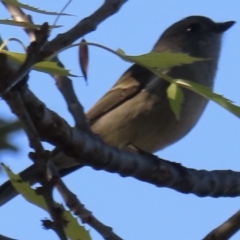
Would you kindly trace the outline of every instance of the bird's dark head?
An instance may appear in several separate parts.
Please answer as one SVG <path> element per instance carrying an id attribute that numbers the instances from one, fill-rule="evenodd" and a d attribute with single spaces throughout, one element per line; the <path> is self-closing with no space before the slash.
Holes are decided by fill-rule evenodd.
<path id="1" fill-rule="evenodd" d="M 193 56 L 199 57 L 219 59 L 218 58 L 220 50 L 222 34 L 232 26 L 236 22 L 232 21 L 217 23 L 206 17 L 200 16 L 190 16 L 179 21 L 175 23 L 164 31 L 154 48 L 154 51 L 161 51 L 182 52 L 187 53 Z"/>

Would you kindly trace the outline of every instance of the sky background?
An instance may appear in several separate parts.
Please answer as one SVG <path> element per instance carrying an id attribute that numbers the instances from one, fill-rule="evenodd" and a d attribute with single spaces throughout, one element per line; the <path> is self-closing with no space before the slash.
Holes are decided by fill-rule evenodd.
<path id="1" fill-rule="evenodd" d="M 201 239 L 208 233 L 226 220 L 240 208 L 239 198 L 213 198 L 209 197 L 201 198 L 191 194 L 183 194 L 167 188 L 158 188 L 150 184 L 139 181 L 133 178 L 123 178 L 116 174 L 99 171 L 86 167 L 64 178 L 65 182 L 72 191 L 77 194 L 82 203 L 103 223 L 112 227 L 115 233 L 127 240 L 151 240 L 162 239 L 173 240 L 184 239 L 188 240 Z M 138 55 L 150 51 L 162 32 L 173 23 L 185 17 L 192 15 L 201 15 L 209 17 L 216 21 L 227 21 L 234 20 L 238 22 L 224 35 L 222 50 L 214 90 L 240 105 L 240 81 L 239 72 L 240 62 L 239 58 L 240 54 L 239 42 L 240 34 L 240 0 L 197 0 L 165 1 L 153 0 L 149 1 L 139 0 L 131 0 L 126 3 L 119 12 L 99 25 L 96 31 L 84 36 L 87 41 L 99 43 L 114 49 L 122 48 L 127 54 Z M 189 168 L 212 170 L 220 169 L 225 170 L 230 169 L 236 171 L 240 171 L 240 126 L 238 118 L 211 101 L 196 126 L 184 139 L 156 154 L 162 158 L 177 162 Z M 90 47 L 90 61 L 87 86 L 83 78 L 72 78 L 75 90 L 86 111 L 107 91 L 130 65 L 110 53 L 98 48 Z M 49 214 L 27 202 L 19 196 L 0 208 L 0 234 L 22 240 L 58 239 L 54 232 L 44 230 L 41 225 L 41 220 L 49 217 Z M 55 111 L 73 126 L 73 120 L 60 93 L 56 88 L 54 80 L 46 74 L 31 71 L 29 82 L 30 88 L 50 109 Z M 103 1 L 97 0 L 73 1 L 65 12 L 76 15 L 72 17 L 61 17 L 58 23 L 65 26 L 52 32 L 50 39 L 54 38 L 57 34 L 65 31 L 98 8 Z M 21 150 L 17 153 L 5 152 L 0 153 L 0 161 L 5 163 L 17 173 L 32 163 L 27 156 L 29 150 L 27 136 L 22 132 L 11 136 L 11 141 L 18 145 Z M 60 59 L 73 74 L 82 75 L 78 64 L 77 47 L 60 54 Z M 1 25 L 0 35 L 4 40 L 11 37 L 17 37 L 27 45 L 30 41 L 21 28 Z M 24 3 L 30 3 L 47 10 L 54 10 L 59 11 L 66 2 L 61 0 L 55 1 L 39 0 L 35 1 L 25 0 Z M 15 119 L 3 99 L 0 103 L 0 116 L 9 119 Z M 55 18 L 45 15 L 28 13 L 33 16 L 35 23 L 42 23 L 46 21 L 53 23 Z M 101 240 L 101 236 L 87 225 L 93 240 Z M 9 48 L 13 51 L 23 51 L 17 43 L 10 43 Z M 1 18 L 10 18 L 10 14 L 1 6 Z M 0 184 L 8 179 L 4 173 L 0 173 Z M 231 239 L 240 239 L 240 232 Z M 47 149 L 51 149 L 51 145 L 45 144 Z M 57 196 L 58 201 L 62 202 L 61 198 Z"/>

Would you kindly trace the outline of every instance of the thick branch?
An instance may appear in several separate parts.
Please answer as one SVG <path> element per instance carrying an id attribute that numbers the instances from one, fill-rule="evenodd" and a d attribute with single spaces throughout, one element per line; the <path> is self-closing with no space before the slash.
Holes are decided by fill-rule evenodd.
<path id="1" fill-rule="evenodd" d="M 54 112 L 48 109 L 31 93 L 27 87 L 23 87 L 21 93 L 23 98 L 42 140 L 46 141 L 62 149 L 65 154 L 75 159 L 75 164 L 82 164 L 90 166 L 94 168 L 108 171 L 118 173 L 122 176 L 131 176 L 143 181 L 151 183 L 160 187 L 165 186 L 184 193 L 193 193 L 199 196 L 211 196 L 215 197 L 226 196 L 238 196 L 240 192 L 240 173 L 231 171 L 210 171 L 189 169 L 184 167 L 177 163 L 173 163 L 156 157 L 151 154 L 144 153 L 141 155 L 133 153 L 121 151 L 105 144 L 99 137 L 83 132 L 78 131 L 70 126 Z M 55 161 L 56 167 L 60 166 Z"/>
<path id="2" fill-rule="evenodd" d="M 0 236 L 0 240 L 17 240 L 15 239 L 14 239 L 1 235 Z"/>

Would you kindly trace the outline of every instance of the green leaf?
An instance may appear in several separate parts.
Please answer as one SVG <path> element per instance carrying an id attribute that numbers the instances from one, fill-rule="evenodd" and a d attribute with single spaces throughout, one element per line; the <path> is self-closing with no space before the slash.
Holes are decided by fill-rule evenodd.
<path id="1" fill-rule="evenodd" d="M 33 69 L 37 71 L 43 72 L 55 75 L 66 76 L 78 77 L 77 76 L 77 75 L 70 74 L 70 71 L 57 65 L 57 63 L 56 62 L 48 61 L 43 61 L 34 65 Z"/>
<path id="2" fill-rule="evenodd" d="M 7 167 L 3 164 L 2 165 L 8 176 L 9 177 L 12 184 L 17 191 L 22 194 L 23 197 L 28 201 L 36 205 L 44 210 L 48 211 L 48 208 L 44 198 L 42 195 L 37 195 L 35 191 L 30 187 L 29 183 L 22 181 L 22 180 L 19 175 L 15 174 Z"/>
<path id="3" fill-rule="evenodd" d="M 19 26 L 24 28 L 28 28 L 37 29 L 41 27 L 43 25 L 41 24 L 34 24 L 27 22 L 19 22 L 19 21 L 4 19 L 6 20 L 0 19 L 0 24 L 10 25 L 15 26 Z M 50 25 L 49 27 L 50 29 L 54 28 L 58 28 L 63 26 L 61 25 Z"/>
<path id="4" fill-rule="evenodd" d="M 45 200 L 43 196 L 41 195 L 37 195 L 35 191 L 30 186 L 30 185 L 22 180 L 19 175 L 15 174 L 7 167 L 3 164 L 2 165 L 4 169 L 8 175 L 12 184 L 17 191 L 22 194 L 22 195 L 26 200 L 35 205 L 48 212 L 48 208 Z M 63 216 L 66 221 L 67 221 L 67 225 L 65 229 L 64 229 L 68 237 L 73 240 L 91 240 L 90 234 L 89 233 L 83 226 L 79 225 L 76 218 L 74 218 L 70 212 L 65 210 L 63 206 L 60 204 L 57 205 L 62 209 L 63 209 Z"/>
<path id="5" fill-rule="evenodd" d="M 183 80 L 175 80 L 175 83 L 179 85 L 189 89 L 201 95 L 206 98 L 211 100 L 215 102 L 232 113 L 238 117 L 240 117 L 240 107 L 236 105 L 233 104 L 232 101 L 226 98 L 225 98 L 221 95 L 215 93 L 209 88 L 200 84 L 192 82 L 193 81 Z"/>
<path id="6" fill-rule="evenodd" d="M 34 65 L 33 68 L 34 70 L 51 74 L 56 75 L 67 76 L 71 76 L 76 77 L 76 75 L 70 74 L 70 71 L 57 65 L 57 63 L 56 62 L 48 61 L 43 61 Z M 5 50 L 0 50 L 0 54 L 1 52 L 7 55 L 12 60 L 17 64 L 19 65 L 23 64 L 26 58 L 26 54 L 14 52 L 12 52 Z"/>
<path id="7" fill-rule="evenodd" d="M 26 54 L 14 52 L 6 51 L 8 50 L 0 50 L 0 53 L 5 53 L 3 54 L 9 55 L 7 56 L 17 64 L 19 65 L 23 64 L 26 58 Z"/>
<path id="8" fill-rule="evenodd" d="M 179 66 L 183 64 L 190 64 L 197 61 L 202 61 L 205 59 L 192 57 L 187 54 L 180 53 L 162 52 L 152 52 L 150 53 L 137 56 L 122 55 L 122 58 L 128 61 L 134 62 L 143 66 L 146 66 L 152 68 L 165 68 L 175 66 Z"/>
<path id="9" fill-rule="evenodd" d="M 170 106 L 176 117 L 179 121 L 180 115 L 181 105 L 183 101 L 184 97 L 184 96 L 181 89 L 176 83 L 172 83 L 168 88 L 167 90 L 167 94 L 170 104 Z"/>
<path id="10" fill-rule="evenodd" d="M 47 10 L 42 10 L 32 6 L 24 4 L 16 0 L 2 0 L 2 2 L 10 5 L 13 6 L 28 10 L 39 13 L 49 15 L 64 15 L 73 16 L 70 14 L 62 13 L 46 11 Z"/>
<path id="11" fill-rule="evenodd" d="M 71 240 L 91 240 L 90 234 L 89 233 L 83 226 L 79 225 L 79 224 L 76 218 L 75 219 L 69 211 L 64 211 L 64 215 L 63 213 L 64 218 L 68 223 L 66 228 L 65 229 L 66 234 L 68 235 Z"/>

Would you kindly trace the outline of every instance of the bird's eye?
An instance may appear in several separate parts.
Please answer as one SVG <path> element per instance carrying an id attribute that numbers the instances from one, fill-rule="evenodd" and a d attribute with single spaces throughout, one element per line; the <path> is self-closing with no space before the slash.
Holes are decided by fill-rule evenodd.
<path id="1" fill-rule="evenodd" d="M 201 28 L 200 24 L 194 23 L 196 24 L 193 24 L 189 25 L 186 29 L 187 32 L 196 32 L 200 30 Z"/>

